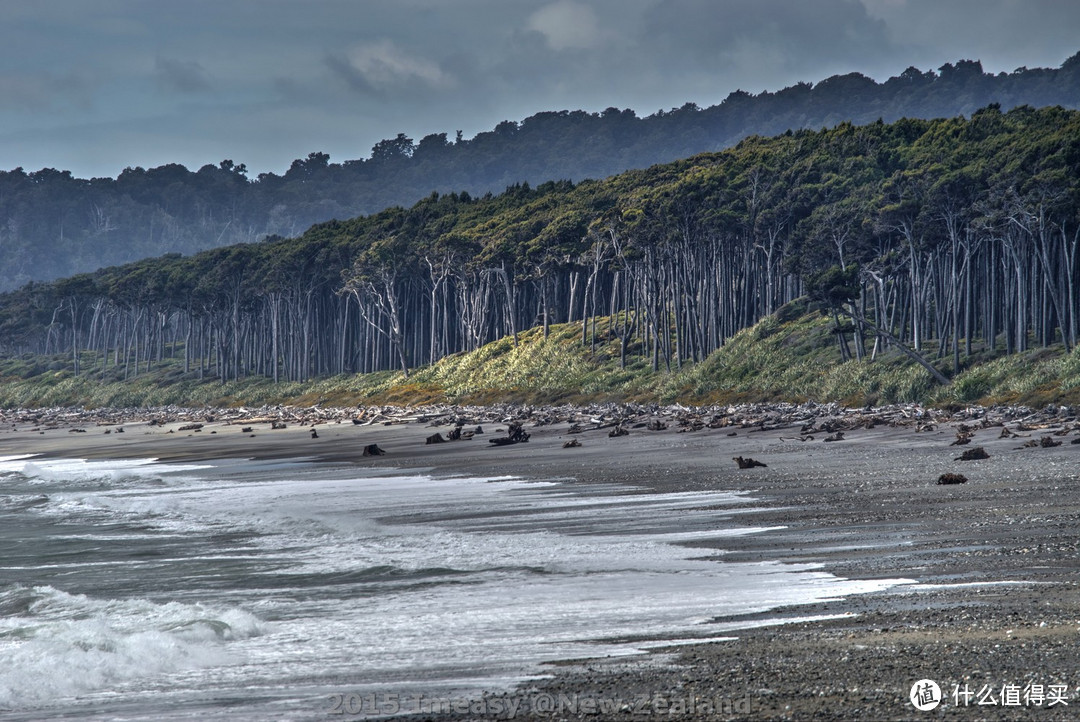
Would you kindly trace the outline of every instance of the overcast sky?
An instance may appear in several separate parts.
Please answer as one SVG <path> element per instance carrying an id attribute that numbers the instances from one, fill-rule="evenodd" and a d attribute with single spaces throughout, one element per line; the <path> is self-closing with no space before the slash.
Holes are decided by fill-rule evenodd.
<path id="1" fill-rule="evenodd" d="M 694 102 L 703 107 L 717 104 L 736 88 L 755 93 L 856 70 L 881 81 L 911 66 L 927 71 L 960 59 L 981 60 L 987 72 L 1011 71 L 1019 67 L 1056 67 L 1080 49 L 1080 1 L 1063 0 L 0 0 L 0 170 L 70 169 L 78 177 L 115 176 L 124 168 L 179 162 L 192 169 L 227 158 L 247 165 L 251 174 L 286 171 L 291 161 L 315 151 L 328 152 L 333 162 L 368 157 L 374 143 L 402 132 L 417 140 L 430 133 L 463 131 L 466 139 L 505 120 L 519 120 L 543 110 L 630 108 L 642 116 Z"/>

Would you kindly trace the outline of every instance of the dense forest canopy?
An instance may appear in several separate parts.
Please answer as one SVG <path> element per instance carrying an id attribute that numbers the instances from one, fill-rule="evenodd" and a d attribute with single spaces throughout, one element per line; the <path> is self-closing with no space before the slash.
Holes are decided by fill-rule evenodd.
<path id="1" fill-rule="evenodd" d="M 507 121 L 470 139 L 435 132 L 416 141 L 402 134 L 376 143 L 367 159 L 331 163 L 327 154 L 316 152 L 295 161 L 283 176 L 265 172 L 252 179 L 243 164 L 227 160 L 192 171 L 177 163 L 149 169 L 129 168 L 115 178 L 80 179 L 53 168 L 30 172 L 17 168 L 0 174 L 0 290 L 10 290 L 32 280 L 48 280 L 166 253 L 189 253 L 273 236 L 294 237 L 315 223 L 373 213 L 394 205 L 408 206 L 431 193 L 494 194 L 514 184 L 566 179 L 579 182 L 730 147 L 749 135 L 773 136 L 789 129 L 820 129 L 846 122 L 862 125 L 882 119 L 970 116 L 977 109 L 996 102 L 1004 111 L 1020 105 L 1080 107 L 1080 57 L 1078 53 L 1057 69 L 1018 69 L 1011 73 L 987 74 L 978 62 L 965 60 L 926 72 L 911 68 L 881 84 L 856 72 L 756 95 L 736 90 L 718 105 L 702 109 L 692 104 L 642 118 L 630 110 L 541 112 L 520 122 Z"/>
<path id="2" fill-rule="evenodd" d="M 515 184 L 500 195 L 432 194 L 409 208 L 394 207 L 370 216 L 318 224 L 302 235 L 213 249 L 187 257 L 174 254 L 26 287 L 0 296 L 0 353 L 70 354 L 76 373 L 130 379 L 165 359 L 182 359 L 184 372 L 230 379 L 254 375 L 299 381 L 323 375 L 416 367 L 537 325 L 579 323 L 582 344 L 597 344 L 597 316 L 609 316 L 606 341 L 618 341 L 623 359 L 645 359 L 656 370 L 702 360 L 735 333 L 807 292 L 835 317 L 838 358 L 873 358 L 890 349 L 946 360 L 955 372 L 964 356 L 1060 343 L 1071 349 L 1078 333 L 1077 254 L 1080 235 L 1080 112 L 1054 107 L 1041 109 L 988 106 L 966 118 L 903 120 L 745 139 L 733 148 L 598 181 Z"/>

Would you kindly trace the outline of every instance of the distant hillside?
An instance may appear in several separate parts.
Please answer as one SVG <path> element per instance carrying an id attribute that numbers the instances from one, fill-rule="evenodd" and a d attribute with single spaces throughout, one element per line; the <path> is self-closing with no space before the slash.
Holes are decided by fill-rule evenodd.
<path id="1" fill-rule="evenodd" d="M 127 169 L 117 178 L 77 179 L 64 170 L 44 169 L 29 173 L 20 168 L 0 174 L 0 290 L 10 290 L 32 280 L 48 280 L 166 253 L 186 253 L 274 236 L 295 236 L 315 223 L 370 214 L 395 205 L 408 206 L 433 192 L 466 192 L 474 196 L 500 192 L 513 184 L 597 178 L 730 147 L 749 135 L 772 136 L 790 129 L 821 129 L 849 121 L 860 124 L 900 119 L 969 116 L 977 109 L 996 102 L 1004 111 L 1020 105 L 1080 108 L 1080 52 L 1055 69 L 1019 69 L 1012 73 L 986 74 L 978 61 L 963 60 L 928 72 L 911 68 L 881 84 L 856 72 L 757 95 L 736 90 L 718 105 L 703 109 L 691 104 L 645 117 L 611 107 L 601 113 L 567 111 L 539 113 L 520 122 L 506 121 L 470 139 L 434 133 L 416 141 L 401 134 L 374 145 L 370 158 L 333 163 L 325 153 L 314 152 L 296 161 L 283 176 L 267 173 L 249 179 L 245 166 L 227 160 L 192 171 L 180 165 Z"/>
<path id="2" fill-rule="evenodd" d="M 689 368 L 706 368 L 746 330 L 795 299 L 809 297 L 830 315 L 831 368 L 854 358 L 878 374 L 898 352 L 917 364 L 941 387 L 956 388 L 969 365 L 1001 355 L 1023 359 L 1036 347 L 1072 352 L 1080 338 L 1077 292 L 1080 262 L 1080 110 L 987 107 L 966 118 L 880 122 L 746 139 L 730 149 L 594 181 L 515 185 L 499 196 L 431 195 L 412 206 L 314 226 L 301 236 L 148 259 L 0 294 L 0 357 L 69 358 L 78 383 L 131 385 L 167 366 L 182 378 L 263 384 L 398 371 L 423 386 L 432 368 L 454 368 L 435 384 L 459 393 L 514 393 L 545 379 L 577 379 L 573 387 L 584 393 L 598 380 L 584 366 L 562 367 L 565 356 L 552 357 L 522 379 L 516 363 L 500 378 L 489 368 L 454 364 L 573 328 L 582 354 L 617 354 L 617 372 L 681 379 Z M 786 351 L 715 371 L 746 393 L 835 394 L 839 387 L 804 386 Z M 923 393 L 866 378 L 859 393 L 901 397 Z M 533 345 L 524 360 L 535 365 L 552 346 Z M 982 396 L 995 382 L 988 376 L 963 394 Z M 610 378 L 596 386 L 599 394 L 617 382 Z M 55 377 L 61 393 L 67 378 Z"/>

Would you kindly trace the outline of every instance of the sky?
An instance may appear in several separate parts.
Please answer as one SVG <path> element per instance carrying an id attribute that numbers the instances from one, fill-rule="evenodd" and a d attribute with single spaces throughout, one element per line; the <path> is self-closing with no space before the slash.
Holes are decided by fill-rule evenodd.
<path id="1" fill-rule="evenodd" d="M 333 162 L 369 157 L 374 143 L 404 133 L 416 141 L 433 132 L 469 138 L 506 120 L 521 120 L 540 111 L 629 108 L 644 116 L 693 102 L 702 107 L 718 104 L 734 89 L 757 93 L 856 71 L 882 82 L 912 66 L 924 71 L 961 59 L 980 60 L 986 72 L 1010 72 L 1020 67 L 1055 67 L 1080 50 L 1080 3 L 1075 0 L 32 0 L 0 0 L 0 170 L 55 168 L 82 177 L 114 177 L 127 167 L 180 163 L 192 170 L 227 159 L 246 165 L 251 177 L 263 172 L 284 173 L 294 159 L 325 151 Z"/>

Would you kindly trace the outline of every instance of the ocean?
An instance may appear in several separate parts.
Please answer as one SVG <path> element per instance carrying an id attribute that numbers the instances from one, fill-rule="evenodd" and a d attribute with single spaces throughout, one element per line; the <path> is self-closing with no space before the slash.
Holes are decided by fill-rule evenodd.
<path id="1" fill-rule="evenodd" d="M 600 656 L 633 655 L 663 644 L 722 638 L 735 626 L 710 623 L 713 619 L 887 589 L 901 580 L 848 581 L 806 564 L 728 562 L 721 551 L 687 543 L 755 533 L 753 495 L 716 491 L 659 493 L 578 479 L 450 478 L 296 460 L 287 462 L 219 461 L 185 465 L 141 461 L 54 460 L 8 456 L 0 458 L 0 713 L 5 719 L 294 720 L 366 716 L 363 699 L 467 698 L 484 690 L 505 690 L 551 672 L 544 662 Z"/>

